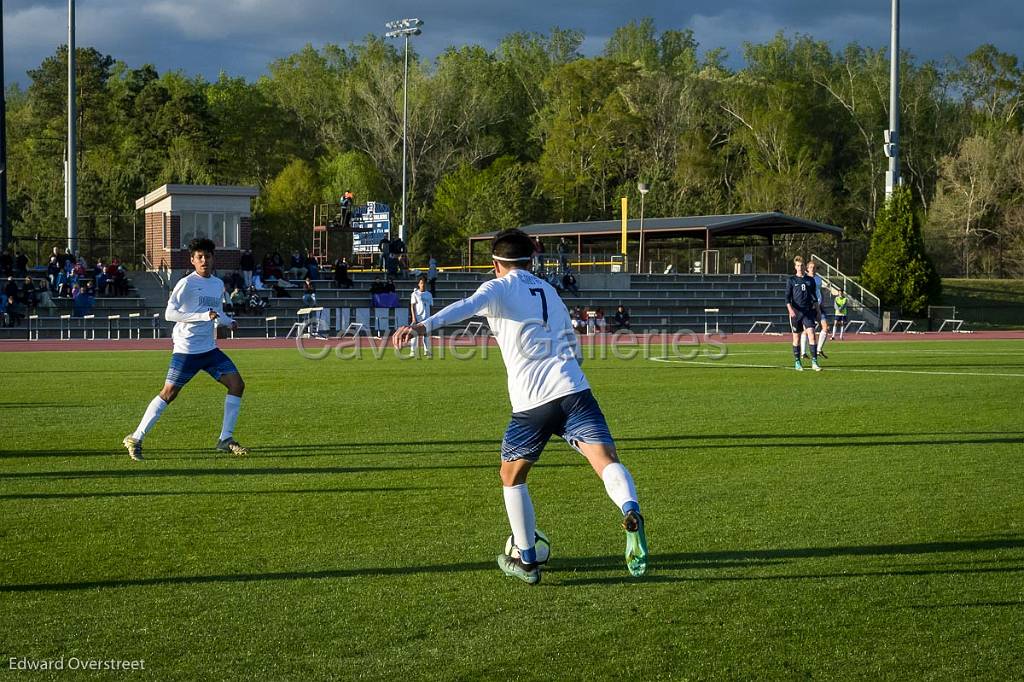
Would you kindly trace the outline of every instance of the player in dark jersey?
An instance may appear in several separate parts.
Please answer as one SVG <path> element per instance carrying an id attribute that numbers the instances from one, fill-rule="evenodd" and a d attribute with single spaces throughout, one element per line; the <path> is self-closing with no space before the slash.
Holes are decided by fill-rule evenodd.
<path id="1" fill-rule="evenodd" d="M 794 260 L 795 274 L 788 278 L 786 292 L 786 302 L 791 325 L 792 337 L 792 347 L 796 370 L 803 371 L 800 356 L 800 338 L 802 334 L 807 336 L 812 358 L 812 370 L 821 371 L 817 358 L 817 348 L 815 336 L 815 329 L 819 313 L 817 293 L 814 279 L 804 273 L 804 263 L 802 257 L 796 256 Z"/>

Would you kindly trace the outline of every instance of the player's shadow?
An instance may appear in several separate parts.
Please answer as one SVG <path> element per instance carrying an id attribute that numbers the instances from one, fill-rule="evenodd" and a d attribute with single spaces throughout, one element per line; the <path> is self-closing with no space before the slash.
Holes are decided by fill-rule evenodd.
<path id="1" fill-rule="evenodd" d="M 126 469 L 35 472 L 10 472 L 0 473 L 0 480 L 53 480 L 76 479 L 112 479 L 175 478 L 213 477 L 309 475 L 425 471 L 438 470 L 443 471 L 476 469 L 494 471 L 497 465 L 492 464 L 447 464 L 398 466 L 394 465 L 331 467 L 281 467 L 235 468 L 229 465 L 222 468 L 193 468 L 165 469 L 149 468 L 144 465 Z M 545 468 L 564 467 L 576 468 L 586 466 L 585 462 L 568 463 L 552 462 L 544 464 Z M 240 460 L 229 460 L 233 463 Z"/>
<path id="2" fill-rule="evenodd" d="M 890 545 L 868 545 L 813 548 L 795 548 L 687 553 L 652 554 L 650 574 L 639 579 L 646 582 L 737 581 L 777 581 L 833 578 L 973 574 L 1024 572 L 1024 558 L 1009 559 L 1007 566 L 965 566 L 960 562 L 907 565 L 898 568 L 890 566 L 875 571 L 846 571 L 830 573 L 794 573 L 763 575 L 707 575 L 691 576 L 669 575 L 665 571 L 693 570 L 695 564 L 703 568 L 724 568 L 727 562 L 746 562 L 753 566 L 767 566 L 804 559 L 846 557 L 918 556 L 934 554 L 963 553 L 1024 548 L 1024 538 L 1013 536 L 974 540 Z M 581 573 L 619 572 L 623 567 L 623 558 L 617 555 L 606 557 L 565 558 L 563 563 Z M 626 576 L 569 577 L 559 580 L 565 584 L 614 584 L 639 580 Z"/>
<path id="3" fill-rule="evenodd" d="M 1013 537 L 944 542 L 755 550 L 728 550 L 708 552 L 652 554 L 650 574 L 639 578 L 626 576 L 622 556 L 553 558 L 550 571 L 557 584 L 566 585 L 718 581 L 770 581 L 819 580 L 823 578 L 844 578 L 1005 573 L 1024 573 L 1024 564 L 992 567 L 927 567 L 890 570 L 770 574 L 714 575 L 720 570 L 778 567 L 800 559 L 846 557 L 881 557 L 899 555 L 922 555 L 957 552 L 973 552 L 1024 548 L 1024 538 Z M 463 572 L 497 571 L 494 561 L 446 563 L 302 571 L 124 578 L 58 583 L 0 584 L 0 592 L 59 592 L 129 587 L 237 583 L 294 580 L 314 580 L 430 574 L 448 575 Z M 615 576 L 574 577 L 580 574 L 615 572 Z M 690 575 L 670 575 L 675 571 L 687 571 Z"/>
<path id="4" fill-rule="evenodd" d="M 323 494 L 327 495 L 368 493 L 379 494 L 425 491 L 433 492 L 445 486 L 431 486 L 429 487 L 363 487 L 341 488 L 313 488 L 269 490 L 265 489 L 255 490 L 161 491 L 111 491 L 46 493 L 42 492 L 0 494 L 0 500 L 100 499 L 105 498 L 218 496 L 257 496 L 290 495 L 298 494 L 307 495 Z"/>

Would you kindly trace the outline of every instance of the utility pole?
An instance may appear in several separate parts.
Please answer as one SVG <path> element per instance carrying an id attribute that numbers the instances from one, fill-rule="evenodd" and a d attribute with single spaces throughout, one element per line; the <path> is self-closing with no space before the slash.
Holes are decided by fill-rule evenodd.
<path id="1" fill-rule="evenodd" d="M 409 37 L 422 34 L 423 21 L 417 18 L 403 19 L 385 23 L 389 30 L 384 37 L 392 38 L 403 37 L 405 50 L 404 59 L 403 112 L 403 140 L 402 163 L 402 216 L 399 228 L 399 238 L 405 242 L 406 215 L 407 155 L 408 98 L 409 39 Z"/>
<path id="2" fill-rule="evenodd" d="M 885 190 L 887 200 L 892 194 L 893 190 L 901 184 L 899 160 L 899 114 L 900 110 L 899 99 L 899 0 L 891 0 L 891 36 L 890 59 L 890 92 L 889 111 L 890 115 L 889 128 L 884 134 L 884 151 L 889 160 L 889 165 L 885 180 Z"/>

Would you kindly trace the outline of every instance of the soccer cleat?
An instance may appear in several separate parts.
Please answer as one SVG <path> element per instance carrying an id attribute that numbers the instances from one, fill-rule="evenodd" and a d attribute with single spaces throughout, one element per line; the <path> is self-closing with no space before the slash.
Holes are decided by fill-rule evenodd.
<path id="1" fill-rule="evenodd" d="M 122 444 L 127 450 L 130 458 L 135 461 L 142 461 L 144 458 L 142 452 L 142 441 L 137 439 L 130 435 L 124 437 Z"/>
<path id="2" fill-rule="evenodd" d="M 622 524 L 626 534 L 626 545 L 625 556 L 627 567 L 632 576 L 642 576 L 646 572 L 648 551 L 643 518 L 638 512 L 630 511 L 625 516 Z"/>
<path id="3" fill-rule="evenodd" d="M 829 358 L 828 357 L 823 350 L 819 350 L 818 353 L 819 357 L 823 358 L 827 360 Z"/>
<path id="4" fill-rule="evenodd" d="M 816 362 L 818 361 L 813 361 L 812 364 L 812 369 L 819 372 L 823 370 L 822 369 L 821 366 Z"/>
<path id="5" fill-rule="evenodd" d="M 800 360 L 798 359 L 797 358 L 794 365 L 794 369 L 798 371 L 803 371 L 803 367 Z"/>
<path id="6" fill-rule="evenodd" d="M 506 576 L 517 578 L 531 585 L 535 585 L 539 583 L 541 579 L 540 567 L 536 564 L 528 565 L 523 563 L 520 558 L 515 558 L 503 553 L 497 556 L 497 562 L 499 567 Z"/>
<path id="7" fill-rule="evenodd" d="M 240 456 L 248 455 L 249 451 L 232 438 L 228 438 L 219 441 L 216 447 L 217 451 L 228 452 L 233 455 Z"/>

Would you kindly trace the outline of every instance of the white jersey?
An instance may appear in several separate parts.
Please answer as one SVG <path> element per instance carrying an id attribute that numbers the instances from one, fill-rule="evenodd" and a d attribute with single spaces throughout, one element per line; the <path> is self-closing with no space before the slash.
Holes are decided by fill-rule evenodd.
<path id="1" fill-rule="evenodd" d="M 428 332 L 476 315 L 484 315 L 497 340 L 508 375 L 508 389 L 513 412 L 522 412 L 568 395 L 590 389 L 581 368 L 579 345 L 566 307 L 553 287 L 526 270 L 514 269 L 504 277 L 484 282 L 472 296 L 444 308 L 423 323 Z"/>
<path id="2" fill-rule="evenodd" d="M 177 282 L 169 298 L 165 314 L 166 320 L 175 323 L 172 334 L 174 353 L 195 354 L 207 352 L 216 348 L 215 325 L 229 325 L 234 321 L 224 313 L 223 306 L 224 285 L 222 280 L 215 276 L 203 277 L 193 272 Z M 210 320 L 209 310 L 215 311 L 219 316 L 217 320 Z"/>
<path id="3" fill-rule="evenodd" d="M 432 294 L 428 291 L 420 292 L 417 288 L 412 292 L 410 300 L 415 318 L 413 322 L 421 322 L 428 318 L 431 314 L 431 310 L 433 303 L 433 299 Z"/>

